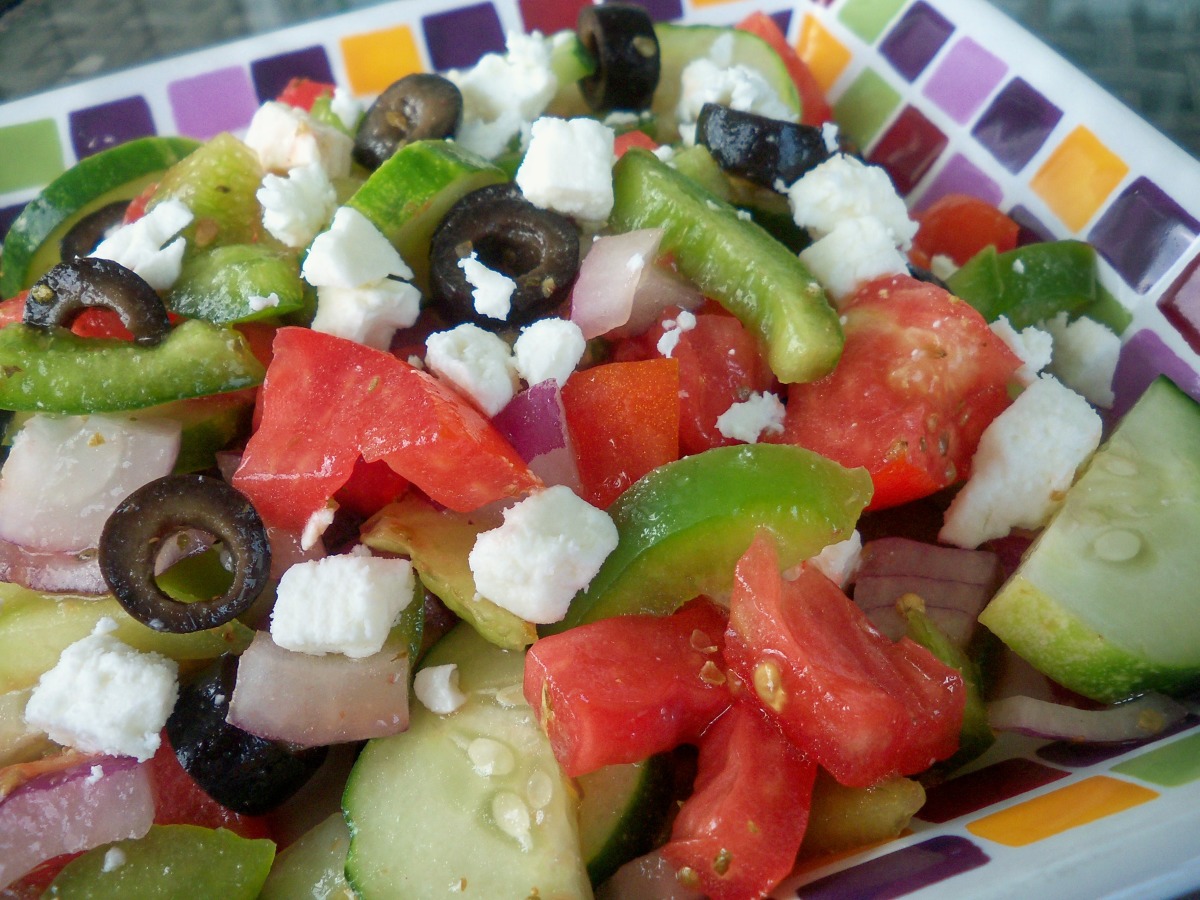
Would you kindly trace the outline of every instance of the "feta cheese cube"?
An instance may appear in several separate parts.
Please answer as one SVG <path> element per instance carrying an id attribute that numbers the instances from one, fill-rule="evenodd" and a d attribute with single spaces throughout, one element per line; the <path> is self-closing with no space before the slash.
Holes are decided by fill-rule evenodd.
<path id="1" fill-rule="evenodd" d="M 829 233 L 804 249 L 799 256 L 836 305 L 850 296 L 863 284 L 880 277 L 908 273 L 907 260 L 896 247 L 891 233 L 879 220 L 872 218 L 858 218 L 842 221 Z"/>
<path id="2" fill-rule="evenodd" d="M 488 267 L 478 259 L 478 254 L 473 251 L 468 256 L 459 259 L 457 265 L 463 271 L 465 279 L 472 287 L 473 305 L 478 314 L 504 321 L 507 318 L 511 307 L 511 297 L 516 288 L 516 282 L 509 277 Z"/>
<path id="3" fill-rule="evenodd" d="M 363 104 L 344 88 L 339 86 L 335 88 L 330 101 L 330 109 L 339 119 L 349 132 L 354 132 L 357 128 L 363 112 Z"/>
<path id="4" fill-rule="evenodd" d="M 25 720 L 30 727 L 46 732 L 53 741 L 85 752 L 136 757 L 141 762 L 152 757 L 159 746 L 161 733 L 178 696 L 177 663 L 156 653 L 141 653 L 114 637 L 115 622 L 102 618 L 92 634 L 66 647 L 55 666 L 41 676 L 26 705 Z"/>
<path id="5" fill-rule="evenodd" d="M 656 349 L 664 358 L 671 358 L 681 339 L 683 334 L 695 328 L 697 321 L 695 315 L 687 310 L 681 310 L 675 319 L 665 319 L 662 324 L 664 331 L 656 343 Z"/>
<path id="6" fill-rule="evenodd" d="M 329 500 L 323 508 L 316 511 L 309 517 L 305 524 L 300 537 L 300 547 L 302 551 L 307 551 L 313 548 L 321 538 L 323 534 L 333 522 L 338 508 L 337 501 Z"/>
<path id="7" fill-rule="evenodd" d="M 342 206 L 335 212 L 329 229 L 315 237 L 302 267 L 302 276 L 314 287 L 354 288 L 378 282 L 391 275 L 410 280 L 414 275 L 394 247 L 366 216 L 351 207 Z"/>
<path id="8" fill-rule="evenodd" d="M 281 173 L 310 164 L 318 164 L 330 179 L 347 176 L 350 172 L 353 138 L 336 128 L 312 119 L 306 111 L 277 101 L 269 101 L 260 106 L 252 118 L 243 140 L 257 155 L 264 171 Z"/>
<path id="9" fill-rule="evenodd" d="M 479 535 L 468 557 L 478 593 L 532 623 L 546 624 L 562 620 L 574 595 L 589 584 L 606 558 L 617 547 L 617 529 L 607 514 L 587 503 L 564 485 L 556 485 L 534 494 L 504 511 L 503 525 Z"/>
<path id="10" fill-rule="evenodd" d="M 175 238 L 194 218 L 192 211 L 181 200 L 170 198 L 157 204 L 142 217 L 115 230 L 98 245 L 90 256 L 112 260 L 135 272 L 157 291 L 168 290 L 179 277 L 187 241 L 182 237 Z"/>
<path id="11" fill-rule="evenodd" d="M 734 403 L 718 417 L 715 424 L 719 432 L 727 438 L 753 444 L 764 434 L 779 434 L 783 432 L 784 426 L 785 407 L 781 400 L 773 393 L 754 392 L 744 401 Z"/>
<path id="12" fill-rule="evenodd" d="M 860 566 L 863 545 L 860 533 L 856 529 L 848 539 L 828 545 L 818 554 L 806 561 L 806 565 L 811 565 L 817 568 L 828 578 L 844 590 Z"/>
<path id="13" fill-rule="evenodd" d="M 344 338 L 381 350 L 388 350 L 396 330 L 414 325 L 420 313 L 420 292 L 410 283 L 385 277 L 377 282 L 354 288 L 346 288 L 325 286 L 318 288 L 318 305 L 311 327 L 315 330 Z"/>
<path id="14" fill-rule="evenodd" d="M 413 689 L 418 700 L 433 713 L 440 715 L 447 715 L 456 711 L 466 702 L 467 696 L 459 689 L 458 671 L 456 663 L 423 668 L 414 676 Z"/>
<path id="15" fill-rule="evenodd" d="M 582 330 L 574 322 L 558 318 L 544 318 L 536 321 L 523 329 L 514 344 L 514 359 L 517 373 L 530 386 L 553 379 L 561 388 L 580 362 L 587 346 Z"/>
<path id="16" fill-rule="evenodd" d="M 755 70 L 743 65 L 730 65 L 728 52 L 722 52 L 723 45 L 719 38 L 706 58 L 696 59 L 686 65 L 681 74 L 680 98 L 675 111 L 679 126 L 680 137 L 685 145 L 693 145 L 695 141 L 695 126 L 704 103 L 717 103 L 737 110 L 786 121 L 795 121 L 794 113 L 762 75 Z"/>
<path id="17" fill-rule="evenodd" d="M 1080 393 L 1092 403 L 1101 408 L 1110 408 L 1115 400 L 1112 384 L 1121 348 L 1120 338 L 1106 326 L 1089 318 L 1081 317 L 1070 323 L 1065 312 L 1042 324 L 1053 337 L 1053 354 L 1049 368 L 1064 384 Z"/>
<path id="18" fill-rule="evenodd" d="M 1053 339 L 1049 333 L 1032 326 L 1017 332 L 1006 317 L 1002 316 L 990 324 L 990 329 L 1022 360 L 1022 365 L 1016 372 L 1014 376 L 1022 386 L 1027 386 L 1036 380 L 1038 374 L 1050 363 L 1053 347 Z"/>
<path id="19" fill-rule="evenodd" d="M 351 658 L 363 658 L 379 652 L 401 613 L 413 599 L 414 581 L 411 563 L 405 559 L 362 556 L 356 554 L 331 556 L 295 564 L 286 570 L 279 581 L 275 605 L 271 615 L 270 632 L 276 644 L 287 649 L 312 655 L 339 653 Z"/>
<path id="20" fill-rule="evenodd" d="M 565 119 L 542 117 L 533 123 L 529 147 L 514 179 L 525 198 L 537 206 L 585 221 L 600 222 L 606 220 L 613 207 L 612 167 L 614 160 L 614 131 L 596 120 L 585 118 Z"/>
<path id="21" fill-rule="evenodd" d="M 972 475 L 948 508 L 938 540 L 971 550 L 991 538 L 1003 537 L 1016 527 L 1038 528 L 1046 524 L 1073 481 L 1075 473 L 1099 445 L 1103 423 L 1085 399 L 1050 376 L 1042 375 L 985 429 L 972 462 Z"/>
<path id="22" fill-rule="evenodd" d="M 490 417 L 495 415 L 510 402 L 519 386 L 515 362 L 509 345 L 498 336 L 470 323 L 464 323 L 450 330 L 432 334 L 427 338 L 425 363 L 430 370 L 450 384 Z"/>
<path id="23" fill-rule="evenodd" d="M 868 165 L 853 157 L 839 154 L 815 167 L 787 189 L 789 203 L 795 222 L 817 238 L 828 235 L 847 220 L 870 218 L 878 220 L 886 230 L 895 246 L 908 251 L 919 224 L 910 219 L 904 201 L 897 193 L 887 173 L 881 167 Z"/>
<path id="24" fill-rule="evenodd" d="M 337 205 L 336 191 L 322 168 L 316 162 L 293 168 L 284 177 L 270 173 L 265 175 L 256 196 L 263 208 L 263 225 L 269 233 L 289 247 L 298 248 L 307 246 L 329 221 Z"/>

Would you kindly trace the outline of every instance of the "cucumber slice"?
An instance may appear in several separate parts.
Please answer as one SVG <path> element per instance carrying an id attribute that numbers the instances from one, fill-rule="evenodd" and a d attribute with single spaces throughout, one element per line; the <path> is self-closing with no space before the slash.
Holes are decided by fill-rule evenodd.
<path id="1" fill-rule="evenodd" d="M 124 143 L 83 159 L 56 179 L 25 207 L 9 229 L 3 245 L 3 264 L 0 270 L 0 296 L 9 297 L 30 286 L 46 271 L 60 261 L 59 241 L 79 219 L 116 200 L 132 200 L 147 186 L 159 180 L 167 169 L 180 161 L 200 145 L 192 139 L 169 137 L 147 137 Z"/>
<path id="2" fill-rule="evenodd" d="M 576 782 L 580 795 L 580 841 L 592 885 L 599 885 L 612 876 L 625 863 L 652 850 L 664 835 L 675 798 L 675 784 L 670 754 L 659 754 L 641 762 L 608 766 L 579 777 Z"/>
<path id="3" fill-rule="evenodd" d="M 372 898 L 424 898 L 452 894 L 485 898 L 586 897 L 592 896 L 580 847 L 574 791 L 557 765 L 548 740 L 522 696 L 524 654 L 501 650 L 483 639 L 469 626 L 460 624 L 429 651 L 427 666 L 456 663 L 467 702 L 452 715 L 440 716 L 415 703 L 408 732 L 368 742 L 350 774 L 342 804 L 352 836 L 346 867 L 347 879 L 361 896 Z"/>
<path id="4" fill-rule="evenodd" d="M 344 876 L 344 866 L 350 840 L 349 830 L 341 813 L 336 812 L 315 826 L 276 856 L 274 864 L 259 896 L 259 900 L 295 900 L 300 897 L 315 900 L 356 900 L 357 896 L 350 887 Z"/>
<path id="5" fill-rule="evenodd" d="M 219 325 L 279 317 L 302 309 L 306 301 L 306 286 L 300 275 L 299 261 L 295 254 L 276 251 L 258 244 L 233 244 L 197 251 L 185 262 L 180 275 L 167 297 L 167 305 L 173 311 L 189 318 L 201 318 Z M 269 306 L 254 302 L 254 298 L 272 298 L 277 302 Z"/>
<path id="6" fill-rule="evenodd" d="M 979 620 L 1019 655 L 1054 680 L 1075 691 L 1098 700 L 1114 701 L 1145 690 L 1180 691 L 1200 683 L 1200 558 L 1194 545 L 1200 522 L 1200 406 L 1164 377 L 1156 380 L 1124 418 L 1067 495 L 1062 508 L 1028 552 L 1017 571 L 985 609 Z"/>

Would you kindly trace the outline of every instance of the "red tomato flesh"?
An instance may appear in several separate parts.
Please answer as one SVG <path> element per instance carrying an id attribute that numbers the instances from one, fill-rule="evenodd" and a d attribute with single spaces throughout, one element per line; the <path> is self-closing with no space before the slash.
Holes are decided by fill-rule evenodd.
<path id="1" fill-rule="evenodd" d="M 324 96 L 333 96 L 335 85 L 303 77 L 293 77 L 276 98 L 279 102 L 310 111 L 316 100 Z"/>
<path id="2" fill-rule="evenodd" d="M 161 736 L 161 745 L 148 764 L 155 801 L 155 825 L 188 824 L 211 828 L 225 828 L 247 838 L 272 838 L 266 818 L 241 814 L 229 809 L 211 798 L 180 765 L 164 731 Z"/>
<path id="3" fill-rule="evenodd" d="M 842 309 L 845 344 L 840 362 L 831 374 L 813 383 L 789 385 L 784 434 L 780 440 L 806 447 L 849 467 L 864 466 L 872 476 L 875 490 L 869 509 L 876 510 L 923 498 L 966 477 L 981 434 L 988 424 L 1011 403 L 1006 386 L 1021 362 L 972 307 L 942 289 L 905 275 L 873 281 L 859 290 Z"/>
<path id="4" fill-rule="evenodd" d="M 614 157 L 618 159 L 628 150 L 635 147 L 652 151 L 658 148 L 659 144 L 642 130 L 632 130 L 616 136 L 614 143 Z"/>
<path id="5" fill-rule="evenodd" d="M 919 224 L 912 251 L 913 262 L 928 269 L 934 255 L 944 255 L 953 259 L 956 265 L 962 266 L 981 250 L 991 245 L 1000 253 L 1015 249 L 1021 226 L 987 201 L 967 194 L 949 194 L 936 201 L 917 217 Z"/>
<path id="6" fill-rule="evenodd" d="M 725 612 L 707 599 L 696 599 L 670 616 L 637 615 L 608 618 L 537 640 L 527 652 L 523 694 L 537 714 L 563 770 L 572 778 L 610 764 L 634 762 L 696 740 L 731 701 L 722 666 L 721 649 L 726 622 Z"/>
<path id="7" fill-rule="evenodd" d="M 805 567 L 794 581 L 785 581 L 779 573 L 776 548 L 770 536 L 760 532 L 737 566 L 724 654 L 730 670 L 746 686 L 743 696 L 755 698 L 795 745 L 845 785 L 864 788 L 890 776 L 916 774 L 957 750 L 966 693 L 961 674 L 906 637 L 894 643 L 874 628 L 863 612 L 815 567 Z"/>

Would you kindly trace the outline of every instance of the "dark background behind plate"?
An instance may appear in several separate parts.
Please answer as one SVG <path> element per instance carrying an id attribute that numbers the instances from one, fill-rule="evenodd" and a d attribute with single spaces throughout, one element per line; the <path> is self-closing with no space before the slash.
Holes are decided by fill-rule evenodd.
<path id="1" fill-rule="evenodd" d="M 376 0 L 81 0 L 0 0 L 0 102 L 158 59 L 318 17 L 374 5 Z M 1196 157 L 1200 157 L 1200 0 L 991 0 Z"/>

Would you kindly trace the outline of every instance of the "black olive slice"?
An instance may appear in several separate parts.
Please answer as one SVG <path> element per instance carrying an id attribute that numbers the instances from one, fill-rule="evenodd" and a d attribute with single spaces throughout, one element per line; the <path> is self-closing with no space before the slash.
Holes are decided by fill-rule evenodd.
<path id="1" fill-rule="evenodd" d="M 305 785 L 326 758 L 328 748 L 320 747 L 298 751 L 281 742 L 268 740 L 249 733 L 227 722 L 228 705 L 236 680 L 236 657 L 226 656 L 209 667 L 195 680 L 181 687 L 179 698 L 166 725 L 167 737 L 181 766 L 210 797 L 230 809 L 246 815 L 260 815 L 278 807 Z"/>
<path id="2" fill-rule="evenodd" d="M 87 307 L 101 307 L 115 311 L 138 345 L 152 346 L 161 342 L 169 333 L 170 323 L 164 303 L 152 287 L 133 271 L 111 260 L 89 257 L 80 257 L 55 265 L 31 287 L 27 298 L 23 322 L 40 327 L 66 326 Z"/>
<path id="3" fill-rule="evenodd" d="M 371 105 L 360 124 L 356 135 L 353 156 L 358 163 L 373 171 L 402 147 L 412 142 L 427 139 L 441 139 L 453 136 L 460 125 L 463 111 L 463 101 L 459 89 L 447 79 L 437 74 L 415 73 L 406 76 L 391 84 Z"/>
<path id="4" fill-rule="evenodd" d="M 780 182 L 790 185 L 831 156 L 822 129 L 818 127 L 782 121 L 707 102 L 702 108 L 696 124 L 696 143 L 705 146 L 722 169 L 772 189 Z"/>
<path id="5" fill-rule="evenodd" d="M 950 291 L 948 287 L 944 281 L 928 269 L 910 263 L 908 267 L 910 275 L 916 280 L 931 284 L 944 290 Z"/>
<path id="6" fill-rule="evenodd" d="M 600 111 L 619 110 L 642 110 L 649 107 L 660 76 L 660 49 L 651 18 L 644 8 L 635 4 L 607 3 L 597 6 L 587 5 L 580 10 L 576 29 L 579 41 L 596 62 L 594 73 L 579 80 L 578 85 L 585 101 L 591 109 Z"/>
<path id="7" fill-rule="evenodd" d="M 85 257 L 95 250 L 111 229 L 122 224 L 130 202 L 122 200 L 108 204 L 83 217 L 70 228 L 60 241 L 60 255 L 62 260 L 70 260 L 79 257 Z"/>
<path id="8" fill-rule="evenodd" d="M 166 476 L 144 485 L 122 501 L 106 522 L 99 542 L 99 563 L 103 577 L 120 604 L 133 618 L 159 631 L 186 633 L 217 627 L 247 610 L 267 584 L 270 567 L 270 545 L 265 527 L 248 498 L 217 477 L 193 474 Z M 189 527 L 209 533 L 219 541 L 232 560 L 233 581 L 224 594 L 208 600 L 181 603 L 165 593 L 155 580 L 155 562 L 163 540 Z"/>
<path id="9" fill-rule="evenodd" d="M 488 186 L 467 194 L 452 207 L 433 234 L 430 252 L 430 282 L 432 303 L 451 325 L 469 321 L 494 332 L 525 324 L 547 314 L 563 302 L 578 271 L 580 259 L 578 230 L 568 218 L 538 207 L 523 198 L 513 183 Z M 477 313 L 474 304 L 473 289 L 458 261 L 474 252 L 482 264 L 513 279 L 517 284 L 510 300 L 510 313 L 504 321 Z"/>

